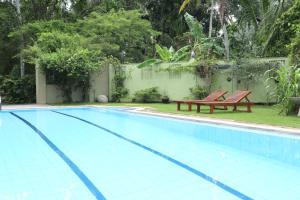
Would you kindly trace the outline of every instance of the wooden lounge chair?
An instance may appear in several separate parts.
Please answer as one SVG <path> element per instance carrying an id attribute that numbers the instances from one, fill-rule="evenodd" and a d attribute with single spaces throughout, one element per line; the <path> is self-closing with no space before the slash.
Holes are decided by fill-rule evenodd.
<path id="1" fill-rule="evenodd" d="M 225 106 L 225 107 L 229 106 L 233 106 L 233 111 L 243 111 L 243 110 L 237 110 L 237 106 L 246 106 L 248 110 L 244 110 L 246 112 L 252 112 L 251 110 L 251 106 L 255 104 L 254 103 L 249 101 L 248 97 L 251 93 L 251 91 L 236 91 L 233 95 L 227 98 L 223 101 L 219 101 L 203 102 L 195 102 L 195 103 L 197 106 L 197 112 L 200 112 L 200 109 L 201 105 L 206 105 L 210 107 L 210 113 L 213 113 L 216 106 Z"/>
<path id="2" fill-rule="evenodd" d="M 188 111 L 191 111 L 192 109 L 192 104 L 199 102 L 207 102 L 218 101 L 222 99 L 224 100 L 225 99 L 224 95 L 228 92 L 226 91 L 221 90 L 217 90 L 213 92 L 208 96 L 201 100 L 183 100 L 175 101 L 177 104 L 177 111 L 180 111 L 181 105 L 182 104 L 187 104 L 188 106 Z"/>

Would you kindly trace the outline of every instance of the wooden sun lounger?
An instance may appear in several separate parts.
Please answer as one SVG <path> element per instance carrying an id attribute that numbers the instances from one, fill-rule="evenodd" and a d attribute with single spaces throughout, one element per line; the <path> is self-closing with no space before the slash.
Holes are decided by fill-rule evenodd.
<path id="1" fill-rule="evenodd" d="M 251 106 L 255 104 L 249 100 L 248 97 L 251 93 L 251 91 L 236 91 L 233 95 L 227 98 L 223 101 L 219 101 L 203 102 L 198 102 L 194 103 L 197 105 L 197 112 L 200 112 L 200 109 L 201 105 L 206 105 L 210 107 L 210 113 L 213 113 L 216 106 L 225 106 L 225 107 L 229 106 L 233 106 L 233 111 L 239 111 L 252 112 L 251 110 Z M 247 108 L 247 110 L 238 110 L 237 107 L 239 106 L 246 106 Z M 244 100 L 246 101 L 243 101 Z"/>
<path id="2" fill-rule="evenodd" d="M 224 95 L 228 92 L 226 91 L 221 90 L 217 90 L 213 92 L 208 96 L 201 100 L 183 100 L 175 101 L 177 104 L 177 111 L 180 111 L 181 107 L 181 104 L 187 104 L 188 106 L 188 111 L 191 111 L 192 109 L 192 105 L 198 102 L 206 102 L 219 101 L 221 99 L 225 99 Z"/>

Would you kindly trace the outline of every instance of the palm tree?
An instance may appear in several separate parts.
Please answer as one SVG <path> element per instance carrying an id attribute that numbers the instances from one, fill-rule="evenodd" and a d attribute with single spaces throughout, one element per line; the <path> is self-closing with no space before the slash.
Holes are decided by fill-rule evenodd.
<path id="1" fill-rule="evenodd" d="M 274 40 L 274 36 L 282 34 L 276 28 L 276 22 L 284 12 L 290 8 L 294 4 L 294 0 L 238 0 L 239 9 L 232 9 L 233 14 L 235 15 L 238 20 L 238 23 L 243 26 L 244 25 L 252 27 L 255 31 L 256 38 L 263 42 L 263 53 Z"/>

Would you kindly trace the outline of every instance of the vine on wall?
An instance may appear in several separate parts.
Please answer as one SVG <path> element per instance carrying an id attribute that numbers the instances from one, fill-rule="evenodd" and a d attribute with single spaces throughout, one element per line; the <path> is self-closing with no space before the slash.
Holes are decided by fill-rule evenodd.
<path id="1" fill-rule="evenodd" d="M 129 92 L 127 88 L 126 89 L 124 84 L 127 77 L 124 68 L 117 59 L 113 59 L 111 62 L 114 76 L 112 80 L 112 90 L 111 101 L 116 102 L 120 102 L 122 98 L 126 97 L 127 96 Z"/>

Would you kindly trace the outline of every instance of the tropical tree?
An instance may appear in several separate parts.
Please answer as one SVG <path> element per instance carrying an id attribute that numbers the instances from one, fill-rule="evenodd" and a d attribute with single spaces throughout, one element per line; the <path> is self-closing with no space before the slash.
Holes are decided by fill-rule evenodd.
<path id="1" fill-rule="evenodd" d="M 189 29 L 189 34 L 192 38 L 191 44 L 185 46 L 176 51 L 175 51 L 173 47 L 168 48 L 155 44 L 156 52 L 159 56 L 159 59 L 155 58 L 147 60 L 137 66 L 138 68 L 142 68 L 148 66 L 153 66 L 159 64 L 163 62 L 171 62 L 175 63 L 180 61 L 189 60 L 191 61 L 186 65 L 190 65 L 195 61 L 199 62 L 200 60 L 203 65 L 205 63 L 206 66 L 212 63 L 212 61 L 221 56 L 223 51 L 223 50 L 218 44 L 215 38 L 207 38 L 204 33 L 201 24 L 194 17 L 187 13 L 185 13 L 184 17 Z"/>
<path id="2" fill-rule="evenodd" d="M 296 36 L 292 39 L 292 43 L 288 46 L 289 50 L 289 55 L 292 63 L 298 67 L 300 68 L 300 22 L 299 24 L 296 28 Z"/>
<path id="3" fill-rule="evenodd" d="M 270 14 L 266 16 L 263 20 L 261 25 L 258 31 L 258 35 L 260 40 L 263 44 L 263 51 L 264 55 L 271 56 L 288 56 L 288 50 L 287 46 L 291 43 L 292 38 L 296 37 L 296 28 L 299 23 L 300 15 L 300 0 L 290 0 L 284 1 L 280 0 L 278 5 L 271 4 L 269 11 Z"/>
<path id="4" fill-rule="evenodd" d="M 300 69 L 295 66 L 283 66 L 278 69 L 272 69 L 268 71 L 267 70 L 267 74 L 275 74 L 266 80 L 268 86 L 269 85 L 270 85 L 270 81 L 275 80 L 277 84 L 276 85 L 276 89 L 272 94 L 277 99 L 277 103 L 278 103 L 281 109 L 280 108 L 280 113 L 287 114 L 291 111 L 292 103 L 291 105 L 290 97 L 296 97 L 300 95 Z M 268 87 L 271 88 L 270 86 Z"/>
<path id="5" fill-rule="evenodd" d="M 223 56 L 224 49 L 220 47 L 218 43 L 217 38 L 213 37 L 208 37 L 204 34 L 202 25 L 200 24 L 198 20 L 186 12 L 184 16 L 187 24 L 189 28 L 190 32 L 189 32 L 193 38 L 192 53 L 196 59 L 196 60 L 200 61 L 201 60 L 207 62 L 211 62 L 210 61 L 220 57 Z"/>
<path id="6" fill-rule="evenodd" d="M 214 8 L 214 4 L 215 6 L 214 0 L 211 0 L 210 6 L 209 10 L 210 10 L 209 27 L 209 37 L 212 37 L 213 22 Z M 191 1 L 192 0 L 184 0 L 181 5 L 179 11 L 180 14 L 187 6 Z"/>
<path id="7" fill-rule="evenodd" d="M 17 45 L 16 41 L 8 37 L 8 34 L 12 31 L 17 28 L 18 24 L 18 20 L 15 13 L 16 11 L 13 5 L 8 2 L 0 2 L 0 59 L 0 74 L 8 74 L 11 70 L 13 66 L 17 64 L 17 59 L 13 58 L 17 53 L 17 49 L 15 48 Z"/>
<path id="8" fill-rule="evenodd" d="M 27 49 L 27 54 L 31 54 L 31 58 L 33 58 L 35 63 L 44 71 L 47 76 L 52 75 L 54 83 L 62 90 L 67 102 L 72 102 L 72 90 L 80 88 L 83 92 L 83 99 L 84 101 L 90 85 L 89 80 L 90 74 L 98 70 L 103 66 L 101 62 L 104 61 L 104 58 L 99 50 L 91 50 L 85 47 L 85 38 L 75 34 L 68 34 L 56 31 L 51 32 L 46 32 L 40 34 L 35 44 Z"/>
<path id="9" fill-rule="evenodd" d="M 141 14 L 136 10 L 124 11 L 126 10 L 121 10 L 117 12 L 115 11 L 100 14 L 96 12 L 91 13 L 86 19 L 80 20 L 74 24 L 76 30 L 78 30 L 78 33 L 90 39 L 90 48 L 100 49 L 106 55 L 111 55 L 119 59 L 121 51 L 126 52 L 126 56 L 125 60 L 129 62 L 139 62 L 147 57 L 152 56 L 153 50 L 153 42 L 151 38 L 155 38 L 159 33 L 153 30 L 149 21 L 142 18 Z"/>
<path id="10" fill-rule="evenodd" d="M 230 57 L 229 50 L 229 40 L 226 25 L 226 21 L 228 5 L 228 1 L 226 0 L 218 0 L 217 2 L 211 1 L 210 15 L 210 19 L 209 28 L 210 32 L 209 33 L 209 37 L 211 37 L 212 33 L 211 34 L 212 28 L 212 24 L 213 20 L 212 19 L 213 16 L 213 12 L 215 5 L 219 6 L 218 7 L 218 13 L 219 19 L 222 29 L 223 35 L 223 39 L 225 50 L 227 60 L 229 60 L 229 55 Z M 190 2 L 192 0 L 184 0 L 180 8 L 179 12 L 182 12 Z M 217 3 L 215 4 L 213 3 Z"/>

